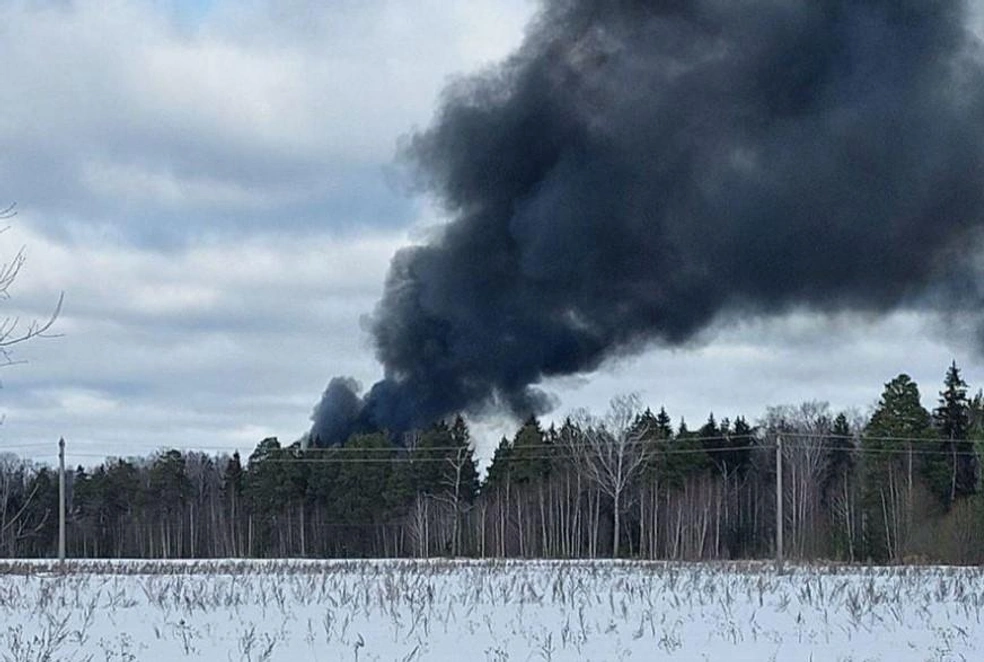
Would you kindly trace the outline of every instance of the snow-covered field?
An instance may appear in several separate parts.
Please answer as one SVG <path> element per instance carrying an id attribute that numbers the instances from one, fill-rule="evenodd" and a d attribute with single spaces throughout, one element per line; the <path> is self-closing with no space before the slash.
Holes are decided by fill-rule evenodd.
<path id="1" fill-rule="evenodd" d="M 779 576 L 771 566 L 758 564 L 684 565 L 603 562 L 289 561 L 147 562 L 72 563 L 63 574 L 54 565 L 36 562 L 0 562 L 0 660 L 137 661 L 208 659 L 214 662 L 272 660 L 420 662 L 426 660 L 506 661 L 619 660 L 836 661 L 984 660 L 984 571 L 976 568 L 921 568 L 789 567 Z"/>

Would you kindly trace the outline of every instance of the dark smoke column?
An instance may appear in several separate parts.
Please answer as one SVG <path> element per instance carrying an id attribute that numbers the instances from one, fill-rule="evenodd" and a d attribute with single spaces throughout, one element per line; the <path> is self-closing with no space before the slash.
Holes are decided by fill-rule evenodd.
<path id="1" fill-rule="evenodd" d="M 315 412 L 313 434 L 322 444 L 341 441 L 356 429 L 407 429 L 460 410 L 496 405 L 524 415 L 548 404 L 534 385 L 547 376 L 591 371 L 609 356 L 657 343 L 680 343 L 720 316 L 778 314 L 793 308 L 882 312 L 901 306 L 969 309 L 980 301 L 968 260 L 976 255 L 984 187 L 984 79 L 977 38 L 968 30 L 966 4 L 955 0 L 708 0 L 553 0 L 545 2 L 521 49 L 495 70 L 458 82 L 446 90 L 434 125 L 411 139 L 406 154 L 425 189 L 442 202 L 451 220 L 437 240 L 398 251 L 369 327 L 386 377 L 361 398 L 347 382 L 335 380 Z"/>

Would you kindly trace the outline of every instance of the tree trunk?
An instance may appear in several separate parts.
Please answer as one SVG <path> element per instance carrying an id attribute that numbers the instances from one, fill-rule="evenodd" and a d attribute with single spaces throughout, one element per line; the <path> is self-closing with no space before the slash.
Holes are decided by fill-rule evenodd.
<path id="1" fill-rule="evenodd" d="M 613 537 L 612 558 L 616 560 L 619 556 L 620 532 L 620 490 L 615 490 L 613 498 Z"/>

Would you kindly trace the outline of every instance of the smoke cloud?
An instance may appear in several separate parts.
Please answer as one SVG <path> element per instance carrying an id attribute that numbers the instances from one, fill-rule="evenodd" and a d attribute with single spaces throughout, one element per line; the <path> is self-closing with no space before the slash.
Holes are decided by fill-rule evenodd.
<path id="1" fill-rule="evenodd" d="M 315 412 L 312 434 L 321 443 L 336 443 L 358 429 L 405 430 L 457 411 L 493 406 L 523 415 L 548 408 L 550 400 L 534 386 L 545 377 L 591 371 L 607 358 L 654 343 L 679 344 L 722 316 L 780 314 L 793 308 L 880 313 L 905 305 L 940 309 L 979 306 L 976 259 L 984 210 L 984 72 L 978 39 L 968 26 L 968 5 L 956 0 L 550 0 L 545 2 L 521 49 L 501 65 L 449 85 L 432 126 L 408 138 L 404 154 L 425 191 L 440 201 L 452 220 L 427 244 L 404 248 L 393 257 L 383 296 L 367 323 L 386 377 L 359 398 L 352 384 L 335 379 Z"/>

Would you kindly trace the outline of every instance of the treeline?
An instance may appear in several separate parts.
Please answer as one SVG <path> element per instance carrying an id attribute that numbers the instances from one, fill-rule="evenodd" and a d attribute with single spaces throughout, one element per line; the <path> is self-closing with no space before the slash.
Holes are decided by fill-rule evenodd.
<path id="1" fill-rule="evenodd" d="M 678 560 L 760 558 L 775 554 L 777 455 L 781 453 L 785 551 L 788 558 L 867 562 L 935 561 L 961 563 L 984 562 L 984 495 L 980 489 L 984 428 L 984 396 L 970 397 L 956 364 L 948 369 L 936 408 L 924 409 L 917 386 L 906 374 L 889 381 L 870 418 L 833 413 L 822 402 L 770 408 L 753 426 L 744 417 L 716 420 L 713 415 L 697 430 L 672 421 L 666 410 L 643 410 L 634 397 L 617 398 L 603 418 L 581 413 L 547 429 L 533 417 L 499 444 L 484 479 L 480 480 L 468 427 L 461 417 L 394 440 L 382 433 L 353 436 L 343 447 L 303 449 L 298 443 L 283 447 L 274 437 L 260 442 L 249 458 L 167 450 L 148 458 L 110 459 L 92 469 L 79 467 L 68 474 L 67 550 L 71 557 L 359 557 L 438 556 L 583 558 L 610 556 Z M 53 557 L 57 552 L 58 484 L 56 471 L 4 454 L 0 458 L 0 554 L 13 557 Z"/>

